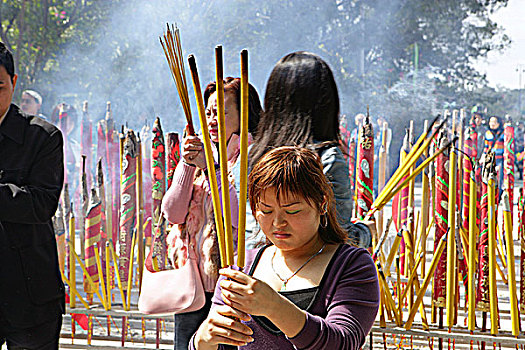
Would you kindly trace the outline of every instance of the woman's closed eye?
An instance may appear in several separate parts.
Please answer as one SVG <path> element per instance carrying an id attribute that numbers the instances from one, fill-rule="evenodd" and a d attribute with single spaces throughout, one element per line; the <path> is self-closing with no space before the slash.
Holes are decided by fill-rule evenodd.
<path id="1" fill-rule="evenodd" d="M 286 213 L 292 215 L 296 214 L 302 211 L 300 210 L 287 210 Z"/>

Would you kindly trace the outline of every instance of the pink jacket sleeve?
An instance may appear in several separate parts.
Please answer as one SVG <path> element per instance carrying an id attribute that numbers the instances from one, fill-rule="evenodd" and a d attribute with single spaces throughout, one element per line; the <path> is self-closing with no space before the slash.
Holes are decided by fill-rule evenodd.
<path id="1" fill-rule="evenodd" d="M 184 223 L 188 212 L 189 204 L 192 196 L 194 176 L 196 170 L 196 166 L 189 165 L 182 161 L 177 165 L 173 178 L 172 184 L 164 196 L 162 202 L 161 208 L 163 213 L 168 221 L 175 224 L 179 224 Z"/>

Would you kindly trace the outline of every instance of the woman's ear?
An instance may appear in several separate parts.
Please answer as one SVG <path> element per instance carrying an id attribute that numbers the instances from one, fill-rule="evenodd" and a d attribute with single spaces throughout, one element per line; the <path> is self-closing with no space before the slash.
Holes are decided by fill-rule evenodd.
<path id="1" fill-rule="evenodd" d="M 323 215 L 327 213 L 328 207 L 328 201 L 326 197 L 325 195 L 322 203 L 321 206 L 321 215 Z"/>

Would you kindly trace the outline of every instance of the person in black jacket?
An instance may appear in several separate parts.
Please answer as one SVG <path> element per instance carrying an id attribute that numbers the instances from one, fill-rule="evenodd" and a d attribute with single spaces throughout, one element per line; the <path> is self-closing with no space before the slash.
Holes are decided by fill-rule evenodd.
<path id="1" fill-rule="evenodd" d="M 62 188 L 64 175 L 63 160 L 63 141 L 61 132 L 54 126 L 40 118 L 23 113 L 17 106 L 11 103 L 17 79 L 12 55 L 2 42 L 0 44 L 0 346 L 6 342 L 8 349 L 57 349 L 65 304 L 64 286 L 60 275 L 55 237 L 51 219 L 56 210 Z"/>

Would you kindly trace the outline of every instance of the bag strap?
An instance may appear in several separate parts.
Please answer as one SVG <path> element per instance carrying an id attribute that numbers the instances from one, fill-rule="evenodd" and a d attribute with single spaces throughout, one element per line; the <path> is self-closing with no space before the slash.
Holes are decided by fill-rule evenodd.
<path id="1" fill-rule="evenodd" d="M 188 249 L 188 259 L 198 260 L 197 259 L 197 255 L 196 250 L 194 244 L 190 242 L 189 234 L 188 236 L 187 234 L 185 240 L 184 238 L 184 243 L 185 245 Z"/>

